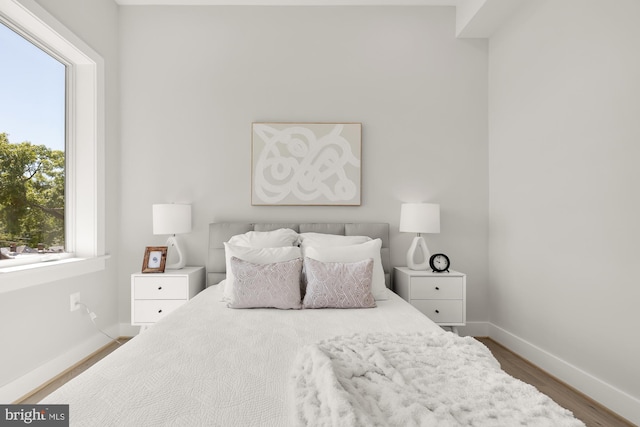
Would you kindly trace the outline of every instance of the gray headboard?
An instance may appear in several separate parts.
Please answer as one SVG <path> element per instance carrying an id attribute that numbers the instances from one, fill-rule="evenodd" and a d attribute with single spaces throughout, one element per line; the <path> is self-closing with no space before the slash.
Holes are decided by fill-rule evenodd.
<path id="1" fill-rule="evenodd" d="M 209 246 L 206 266 L 207 274 L 207 285 L 217 284 L 226 277 L 226 271 L 224 247 L 223 243 L 229 240 L 233 235 L 245 233 L 249 231 L 270 231 L 282 228 L 289 228 L 300 233 L 309 232 L 353 236 L 360 235 L 367 236 L 373 239 L 378 238 L 382 240 L 381 258 L 385 275 L 386 286 L 391 289 L 391 272 L 389 230 L 389 224 L 385 223 L 252 223 L 230 222 L 210 223 L 209 230 Z"/>

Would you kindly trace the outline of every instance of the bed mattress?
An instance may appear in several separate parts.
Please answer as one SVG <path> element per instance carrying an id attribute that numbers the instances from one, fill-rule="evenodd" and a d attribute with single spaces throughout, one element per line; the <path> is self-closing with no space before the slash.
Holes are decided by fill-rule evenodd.
<path id="1" fill-rule="evenodd" d="M 390 290 L 388 300 L 377 301 L 377 307 L 368 309 L 332 309 L 302 310 L 250 309 L 235 310 L 226 307 L 219 286 L 211 286 L 186 304 L 44 399 L 42 403 L 70 404 L 70 424 L 81 426 L 232 426 L 285 426 L 290 424 L 292 404 L 289 394 L 290 371 L 297 354 L 306 345 L 340 335 L 376 332 L 428 332 L 447 333 Z"/>

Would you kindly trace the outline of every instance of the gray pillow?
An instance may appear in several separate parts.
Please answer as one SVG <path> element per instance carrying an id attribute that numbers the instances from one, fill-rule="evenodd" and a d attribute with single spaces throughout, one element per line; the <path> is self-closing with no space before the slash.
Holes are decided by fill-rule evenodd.
<path id="1" fill-rule="evenodd" d="M 234 277 L 234 285 L 227 305 L 231 308 L 264 308 L 297 309 L 301 307 L 300 281 L 303 262 L 301 258 L 268 264 L 255 264 L 232 256 L 230 262 Z"/>
<path id="2" fill-rule="evenodd" d="M 303 301 L 303 308 L 365 308 L 376 307 L 376 303 L 372 293 L 372 280 L 374 261 L 370 259 L 349 263 L 331 262 L 322 262 L 305 256 L 304 265 L 307 284 L 306 291 Z"/>

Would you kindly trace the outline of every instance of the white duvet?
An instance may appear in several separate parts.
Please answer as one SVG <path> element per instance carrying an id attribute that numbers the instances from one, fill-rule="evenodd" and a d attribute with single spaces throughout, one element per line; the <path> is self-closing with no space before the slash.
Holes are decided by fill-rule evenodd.
<path id="1" fill-rule="evenodd" d="M 291 424 L 292 404 L 289 400 L 288 380 L 296 355 L 304 346 L 339 335 L 375 332 L 429 332 L 446 333 L 418 311 L 391 292 L 389 300 L 377 301 L 378 307 L 370 309 L 323 309 L 319 310 L 229 309 L 221 300 L 222 291 L 214 286 L 202 292 L 189 302 L 46 398 L 43 403 L 70 404 L 71 426 L 287 426 Z"/>

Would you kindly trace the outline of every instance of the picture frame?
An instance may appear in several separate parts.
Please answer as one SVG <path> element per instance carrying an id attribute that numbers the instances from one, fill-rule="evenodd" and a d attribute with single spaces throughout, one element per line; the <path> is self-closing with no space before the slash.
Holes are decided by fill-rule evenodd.
<path id="1" fill-rule="evenodd" d="M 353 122 L 339 123 L 318 123 L 257 122 L 252 124 L 252 147 L 251 205 L 256 206 L 361 206 L 361 194 L 362 124 Z"/>
<path id="2" fill-rule="evenodd" d="M 147 246 L 145 250 L 144 259 L 143 257 L 142 273 L 164 273 L 166 264 L 168 247 L 166 246 Z"/>

